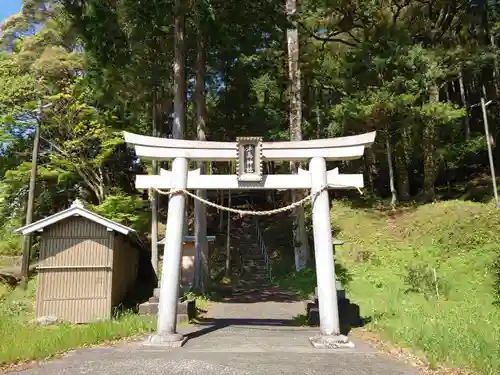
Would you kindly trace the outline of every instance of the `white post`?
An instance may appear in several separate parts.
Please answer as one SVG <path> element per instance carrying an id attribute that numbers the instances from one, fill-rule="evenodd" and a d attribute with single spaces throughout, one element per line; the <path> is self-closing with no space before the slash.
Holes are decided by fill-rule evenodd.
<path id="1" fill-rule="evenodd" d="M 183 336 L 176 333 L 176 321 L 182 250 L 185 219 L 185 208 L 186 198 L 184 194 L 175 194 L 170 197 L 168 209 L 168 214 L 166 230 L 166 242 L 164 250 L 159 306 L 157 329 L 157 333 L 150 337 L 150 344 L 170 346 L 181 346 L 183 342 Z M 172 165 L 173 180 L 172 189 L 187 187 L 188 166 L 188 162 L 186 158 L 175 158 Z"/>
<path id="2" fill-rule="evenodd" d="M 311 194 L 318 194 L 313 196 L 312 209 L 313 231 L 318 293 L 319 310 L 320 320 L 320 336 L 311 338 L 312 345 L 317 348 L 326 348 L 352 346 L 347 337 L 340 335 L 340 330 L 336 283 L 332 237 L 331 230 L 330 213 L 328 191 L 324 187 L 327 183 L 327 172 L 325 159 L 320 157 L 315 157 L 310 162 L 309 169 L 311 173 L 311 179 L 312 183 Z M 321 188 L 325 189 L 320 192 Z"/>
<path id="3" fill-rule="evenodd" d="M 158 271 L 158 197 L 159 199 L 157 192 L 153 190 L 151 193 L 151 210 L 152 214 L 151 227 L 151 262 L 155 273 L 158 278 Z M 157 161 L 153 161 L 152 166 L 153 171 L 152 172 L 153 175 L 156 175 L 158 170 L 157 165 L 158 165 Z"/>

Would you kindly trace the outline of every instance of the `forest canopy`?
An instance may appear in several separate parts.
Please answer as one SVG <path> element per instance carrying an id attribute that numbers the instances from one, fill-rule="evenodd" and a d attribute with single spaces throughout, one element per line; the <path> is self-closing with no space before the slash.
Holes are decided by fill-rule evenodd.
<path id="1" fill-rule="evenodd" d="M 372 196 L 402 201 L 413 199 L 424 201 L 454 197 L 483 199 L 485 188 L 490 196 L 488 161 L 481 108 L 476 106 L 482 96 L 493 103 L 488 108 L 492 142 L 497 137 L 499 3 L 490 1 L 403 0 L 299 1 L 291 12 L 283 1 L 267 0 L 257 2 L 197 0 L 180 2 L 153 0 L 142 2 L 127 0 L 25 0 L 21 12 L 5 20 L 1 26 L 0 61 L 0 205 L 2 246 L 15 252 L 20 241 L 9 233 L 24 221 L 34 130 L 39 125 L 41 137 L 34 219 L 52 214 L 68 206 L 78 196 L 106 215 L 146 230 L 150 212 L 146 194 L 134 188 L 134 175 L 152 170 L 150 164 L 139 162 L 123 142 L 121 130 L 165 137 L 175 134 L 174 97 L 179 84 L 174 78 L 174 50 L 181 47 L 185 60 L 182 72 L 185 88 L 181 84 L 186 111 L 182 132 L 186 139 L 199 139 L 201 119 L 203 136 L 210 140 L 234 140 L 237 136 L 258 135 L 267 140 L 289 140 L 300 127 L 302 140 L 378 131 L 377 142 L 361 161 L 341 163 L 344 173 L 364 173 L 367 192 Z M 298 32 L 298 75 L 290 75 L 287 33 L 291 28 Z M 212 163 L 211 170 L 224 172 L 230 167 Z M 177 45 L 174 34 L 183 31 L 182 46 Z M 300 122 L 291 123 L 292 112 L 300 114 Z M 298 79 L 298 87 L 289 81 Z"/>

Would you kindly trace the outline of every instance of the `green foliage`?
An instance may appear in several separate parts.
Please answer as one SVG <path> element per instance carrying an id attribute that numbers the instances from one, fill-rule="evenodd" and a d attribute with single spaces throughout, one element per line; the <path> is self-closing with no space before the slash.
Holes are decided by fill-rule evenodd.
<path id="1" fill-rule="evenodd" d="M 21 254 L 22 246 L 22 237 L 16 235 L 11 232 L 8 232 L 9 228 L 6 224 L 0 232 L 0 255 L 17 255 Z"/>
<path id="2" fill-rule="evenodd" d="M 492 268 L 494 275 L 494 279 L 493 288 L 495 296 L 495 300 L 494 303 L 498 306 L 500 307 L 500 251 L 498 251 L 498 253 L 497 258 L 493 264 Z"/>
<path id="3" fill-rule="evenodd" d="M 136 195 L 127 195 L 122 192 L 118 191 L 115 194 L 109 195 L 106 198 L 101 204 L 92 206 L 93 211 L 109 219 L 130 227 L 139 231 L 145 231 L 148 225 L 150 213 L 146 208 L 148 204 Z"/>
<path id="4" fill-rule="evenodd" d="M 435 268 L 425 264 L 407 266 L 407 274 L 404 278 L 404 281 L 408 287 L 407 292 L 421 293 L 426 297 L 438 297 L 446 296 L 447 292 L 446 285 L 442 280 L 438 278 L 438 274 Z"/>
<path id="5" fill-rule="evenodd" d="M 0 282 L 0 303 L 7 297 L 12 290 L 12 287 L 6 283 Z"/>
<path id="6" fill-rule="evenodd" d="M 301 297 L 306 299 L 310 298 L 314 293 L 315 288 L 317 284 L 316 281 L 316 274 L 314 269 L 310 268 L 307 268 L 300 272 L 291 271 L 285 272 L 275 272 L 273 275 L 273 279 L 275 284 L 286 289 L 290 289 L 296 292 Z M 348 290 L 352 277 L 347 269 L 337 262 L 335 265 L 336 276 L 344 287 Z"/>

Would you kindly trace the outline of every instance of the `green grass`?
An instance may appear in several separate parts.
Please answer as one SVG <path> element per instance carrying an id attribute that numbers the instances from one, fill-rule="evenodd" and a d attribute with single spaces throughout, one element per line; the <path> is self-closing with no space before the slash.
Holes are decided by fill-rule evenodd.
<path id="1" fill-rule="evenodd" d="M 1 296 L 2 288 L 0 284 L 0 366 L 14 363 L 47 358 L 80 347 L 85 347 L 123 338 L 141 335 L 152 331 L 156 324 L 156 319 L 129 313 L 120 314 L 113 320 L 83 325 L 64 324 L 53 326 L 42 326 L 30 323 L 33 318 L 33 307 L 35 287 L 35 282 L 31 281 L 27 291 L 17 289 Z"/>
<path id="2" fill-rule="evenodd" d="M 1 304 L 2 299 L 9 295 L 11 291 L 11 287 L 4 283 L 0 282 L 0 302 Z"/>
<path id="3" fill-rule="evenodd" d="M 496 211 L 493 205 L 459 201 L 449 201 L 392 212 L 369 209 L 354 209 L 344 202 L 335 202 L 332 211 L 332 223 L 337 230 L 336 236 L 347 243 L 337 251 L 338 262 L 347 269 L 351 279 L 347 286 L 347 291 L 351 300 L 360 305 L 362 316 L 373 318 L 369 328 L 377 331 L 389 340 L 402 346 L 409 347 L 423 354 L 431 365 L 440 364 L 457 368 L 467 368 L 483 375 L 500 374 L 500 307 L 494 305 L 495 270 L 493 266 L 500 253 L 498 234 L 500 226 L 500 211 Z M 286 285 L 294 287 L 301 292 L 314 289 L 314 276 L 311 272 L 303 276 L 289 275 L 279 281 Z"/>
<path id="4" fill-rule="evenodd" d="M 306 299 L 310 298 L 314 292 L 316 284 L 316 278 L 315 274 L 313 270 L 308 268 L 301 272 L 277 272 L 274 274 L 273 283 L 285 289 L 292 289 L 300 297 Z"/>

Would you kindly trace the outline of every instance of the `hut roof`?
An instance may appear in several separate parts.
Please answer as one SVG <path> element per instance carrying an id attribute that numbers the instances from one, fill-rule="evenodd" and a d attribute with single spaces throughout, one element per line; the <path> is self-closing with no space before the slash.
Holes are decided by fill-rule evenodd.
<path id="1" fill-rule="evenodd" d="M 133 229 L 103 217 L 89 210 L 85 209 L 81 201 L 77 199 L 73 203 L 71 207 L 60 212 L 15 230 L 16 233 L 20 233 L 24 235 L 30 234 L 34 232 L 39 231 L 46 227 L 54 224 L 67 218 L 75 216 L 80 216 L 106 227 L 109 229 L 127 236 L 127 235 L 131 234 L 136 237 L 137 232 Z"/>

